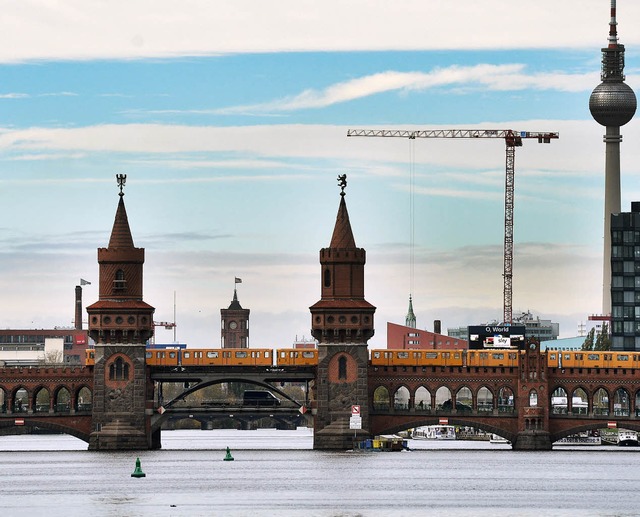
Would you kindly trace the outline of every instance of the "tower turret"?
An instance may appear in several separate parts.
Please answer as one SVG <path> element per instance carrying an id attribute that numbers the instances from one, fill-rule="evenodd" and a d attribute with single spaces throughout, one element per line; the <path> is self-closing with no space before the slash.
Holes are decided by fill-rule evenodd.
<path id="1" fill-rule="evenodd" d="M 624 45 L 618 44 L 616 1 L 611 0 L 611 13 L 609 27 L 608 46 L 602 49 L 602 59 L 601 82 L 592 92 L 589 102 L 589 109 L 594 119 L 606 128 L 604 139 L 606 149 L 605 168 L 604 244 L 603 289 L 603 304 L 602 311 L 605 315 L 611 313 L 611 241 L 610 228 L 611 214 L 621 212 L 620 175 L 620 143 L 622 139 L 619 128 L 634 117 L 637 105 L 636 97 L 632 89 L 624 83 Z"/>

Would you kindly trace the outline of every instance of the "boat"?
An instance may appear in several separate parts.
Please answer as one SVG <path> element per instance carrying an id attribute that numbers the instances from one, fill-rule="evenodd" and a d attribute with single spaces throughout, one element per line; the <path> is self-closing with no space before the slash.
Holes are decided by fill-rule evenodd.
<path id="1" fill-rule="evenodd" d="M 418 427 L 413 431 L 412 436 L 413 439 L 425 439 L 448 440 L 456 440 L 456 432 L 454 426 L 446 425 L 433 425 L 431 426 L 426 426 Z"/>
<path id="2" fill-rule="evenodd" d="M 638 439 L 638 435 L 636 431 L 634 431 L 623 429 L 619 429 L 618 434 L 618 439 L 617 446 L 638 446 L 639 444 Z"/>
<path id="3" fill-rule="evenodd" d="M 505 438 L 495 434 L 492 434 L 490 439 L 490 443 L 495 444 L 511 444 L 511 442 Z"/>
<path id="4" fill-rule="evenodd" d="M 353 447 L 355 451 L 377 451 L 382 452 L 401 451 L 408 450 L 408 445 L 407 440 L 400 436 L 396 435 L 380 435 L 373 438 L 355 442 Z"/>
<path id="5" fill-rule="evenodd" d="M 598 446 L 602 445 L 602 441 L 601 437 L 598 432 L 585 432 L 567 436 L 553 443 L 554 446 Z"/>

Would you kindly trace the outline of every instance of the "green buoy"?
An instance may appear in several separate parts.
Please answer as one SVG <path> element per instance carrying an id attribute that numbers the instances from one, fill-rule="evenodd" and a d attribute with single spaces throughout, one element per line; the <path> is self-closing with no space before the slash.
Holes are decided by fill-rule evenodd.
<path id="1" fill-rule="evenodd" d="M 136 459 L 136 464 L 135 469 L 131 476 L 132 477 L 138 478 L 145 477 L 146 475 L 141 469 L 141 463 L 139 458 Z"/>
<path id="2" fill-rule="evenodd" d="M 234 459 L 231 455 L 229 447 L 227 447 L 226 452 L 226 457 L 225 455 L 224 461 L 233 461 Z"/>

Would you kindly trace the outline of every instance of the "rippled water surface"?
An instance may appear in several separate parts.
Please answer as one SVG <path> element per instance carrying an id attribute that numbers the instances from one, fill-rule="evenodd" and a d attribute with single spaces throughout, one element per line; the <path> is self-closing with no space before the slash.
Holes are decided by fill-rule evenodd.
<path id="1" fill-rule="evenodd" d="M 309 430 L 290 431 L 163 431 L 163 450 L 132 453 L 88 452 L 84 443 L 68 436 L 37 435 L 0 437 L 0 516 L 247 516 L 400 516 L 411 515 L 486 516 L 623 516 L 640 515 L 636 494 L 640 477 L 640 449 L 620 449 L 616 447 L 565 448 L 547 452 L 513 452 L 509 446 L 477 442 L 410 441 L 411 452 L 396 453 L 350 452 L 323 452 L 311 450 L 312 436 Z M 137 455 L 147 477 L 131 478 Z M 223 461 L 227 445 L 235 461 Z"/>

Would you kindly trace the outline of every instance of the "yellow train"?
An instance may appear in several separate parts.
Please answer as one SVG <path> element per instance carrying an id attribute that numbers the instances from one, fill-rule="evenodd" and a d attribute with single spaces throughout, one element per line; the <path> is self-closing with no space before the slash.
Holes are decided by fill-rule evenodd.
<path id="1" fill-rule="evenodd" d="M 230 349 L 155 348 L 148 347 L 145 352 L 146 364 L 154 366 L 284 366 L 310 366 L 317 365 L 318 359 L 318 349 L 274 349 L 254 348 Z M 95 349 L 86 349 L 85 365 L 95 365 Z"/>
<path id="2" fill-rule="evenodd" d="M 192 349 L 188 348 L 176 349 L 169 348 L 159 349 L 150 347 L 146 349 L 146 364 L 157 366 L 313 366 L 318 364 L 318 349 L 268 349 L 264 348 L 224 349 Z M 418 367 L 431 366 L 469 367 L 518 367 L 522 352 L 514 349 L 470 350 L 415 350 L 375 349 L 370 351 L 370 365 L 375 366 L 414 366 Z M 548 368 L 601 368 L 640 369 L 640 352 L 562 351 L 549 349 L 546 353 Z M 86 365 L 95 365 L 94 349 L 86 349 Z"/>
<path id="3" fill-rule="evenodd" d="M 547 363 L 548 367 L 559 368 L 614 368 L 625 369 L 640 368 L 640 353 L 633 352 L 593 351 L 571 351 L 547 350 Z"/>

